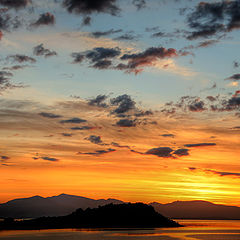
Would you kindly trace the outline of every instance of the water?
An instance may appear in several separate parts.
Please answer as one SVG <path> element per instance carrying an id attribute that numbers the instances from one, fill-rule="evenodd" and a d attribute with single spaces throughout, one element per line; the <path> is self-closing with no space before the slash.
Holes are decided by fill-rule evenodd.
<path id="1" fill-rule="evenodd" d="M 240 240 L 240 221 L 223 220 L 178 220 L 178 222 L 185 226 L 180 228 L 136 229 L 105 229 L 81 230 L 77 229 L 57 230 L 26 231 L 4 231 L 0 232 L 0 240 Z"/>

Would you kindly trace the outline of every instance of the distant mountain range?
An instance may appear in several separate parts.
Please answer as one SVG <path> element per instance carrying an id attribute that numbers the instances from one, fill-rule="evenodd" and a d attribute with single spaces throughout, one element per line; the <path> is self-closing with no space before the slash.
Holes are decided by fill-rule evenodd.
<path id="1" fill-rule="evenodd" d="M 96 208 L 99 206 L 103 206 L 110 203 L 117 204 L 126 203 L 116 199 L 100 199 L 96 200 L 79 196 L 61 194 L 61 195 L 45 198 L 40 196 L 36 196 L 28 198 L 15 199 L 2 204 L 0 204 L 0 218 L 5 218 L 9 217 L 16 218 L 35 218 L 45 216 L 63 216 L 69 214 L 79 208 L 85 209 L 90 208 Z M 172 203 L 164 204 L 153 202 L 148 205 L 153 206 L 156 211 L 169 218 L 182 219 L 240 219 L 240 207 L 220 205 L 205 201 L 177 201 Z"/>
<path id="2" fill-rule="evenodd" d="M 63 216 L 69 214 L 79 208 L 85 209 L 89 207 L 90 208 L 97 208 L 97 207 L 112 203 L 117 204 L 123 203 L 122 201 L 114 199 L 102 199 L 96 200 L 88 198 L 72 195 L 62 194 L 57 196 L 47 197 L 46 198 L 39 196 L 35 196 L 28 198 L 15 199 L 2 204 L 0 204 L 0 218 L 12 217 L 13 218 L 33 218 L 45 216 Z"/>
<path id="3" fill-rule="evenodd" d="M 171 203 L 165 204 L 155 202 L 149 204 L 154 207 L 156 211 L 164 215 L 165 216 L 175 219 L 208 219 L 225 220 L 229 219 L 236 220 L 240 220 L 240 207 L 215 204 L 205 201 L 176 201 Z"/>

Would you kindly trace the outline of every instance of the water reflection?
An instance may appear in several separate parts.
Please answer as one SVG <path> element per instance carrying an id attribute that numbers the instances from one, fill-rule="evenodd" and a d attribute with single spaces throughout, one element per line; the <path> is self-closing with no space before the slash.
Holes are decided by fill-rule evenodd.
<path id="1" fill-rule="evenodd" d="M 77 229 L 55 230 L 27 231 L 4 231 L 0 232 L 0 240 L 62 240 L 240 240 L 240 221 L 232 221 L 228 220 L 224 221 L 216 220 L 209 221 L 203 220 L 178 220 L 180 224 L 184 225 L 184 227 L 178 228 L 145 229 Z"/>

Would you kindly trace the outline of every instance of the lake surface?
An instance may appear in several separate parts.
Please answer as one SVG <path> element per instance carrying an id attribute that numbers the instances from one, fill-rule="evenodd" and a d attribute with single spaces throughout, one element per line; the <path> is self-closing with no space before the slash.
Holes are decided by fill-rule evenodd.
<path id="1" fill-rule="evenodd" d="M 81 230 L 77 229 L 57 230 L 25 231 L 0 231 L 0 240 L 70 240 L 240 240 L 240 221 L 222 220 L 176 220 L 185 227 L 177 228 L 139 229 L 105 229 Z"/>

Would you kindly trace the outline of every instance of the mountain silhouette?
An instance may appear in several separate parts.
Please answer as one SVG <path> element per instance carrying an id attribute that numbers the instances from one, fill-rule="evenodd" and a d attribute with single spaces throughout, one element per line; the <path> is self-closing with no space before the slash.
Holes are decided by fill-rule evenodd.
<path id="1" fill-rule="evenodd" d="M 123 203 L 122 201 L 114 199 L 100 199 L 96 200 L 79 196 L 70 195 L 64 194 L 59 194 L 61 195 L 50 197 L 45 198 L 40 196 L 35 196 L 28 198 L 15 199 L 2 204 L 0 204 L 0 218 L 33 218 L 45 216 L 61 216 L 66 215 L 74 211 L 79 208 L 85 209 L 88 208 L 94 208 L 108 204 L 112 203 L 117 204 Z"/>
<path id="2" fill-rule="evenodd" d="M 218 204 L 214 204 L 210 202 L 196 200 L 198 201 L 176 201 L 171 203 L 165 204 L 154 202 L 149 204 L 154 207 L 157 212 L 159 212 L 165 216 L 176 219 L 206 219 L 225 220 L 229 219 L 234 220 L 240 220 L 240 207 L 223 205 Z"/>
<path id="3" fill-rule="evenodd" d="M 2 204 L 0 204 L 0 218 L 36 218 L 46 216 L 63 216 L 75 211 L 76 209 L 81 208 L 84 210 L 88 208 L 96 208 L 99 206 L 103 206 L 110 203 L 117 204 L 123 203 L 125 202 L 115 199 L 100 199 L 96 200 L 79 196 L 61 194 L 61 195 L 50 197 L 46 197 L 36 196 L 28 198 L 15 199 Z M 205 201 L 176 201 L 171 203 L 163 204 L 156 202 L 149 203 L 154 207 L 156 211 L 170 218 L 183 219 L 240 219 L 240 207 L 215 204 Z"/>
<path id="4" fill-rule="evenodd" d="M 110 204 L 96 208 L 83 210 L 81 208 L 69 215 L 57 217 L 43 217 L 29 220 L 15 221 L 12 219 L 6 219 L 0 223 L 0 230 L 15 230 L 48 229 L 78 228 L 144 228 L 167 227 L 179 227 L 180 225 L 176 222 L 171 220 L 156 212 L 152 206 L 146 204 L 140 203 L 126 203 L 124 204 Z"/>

